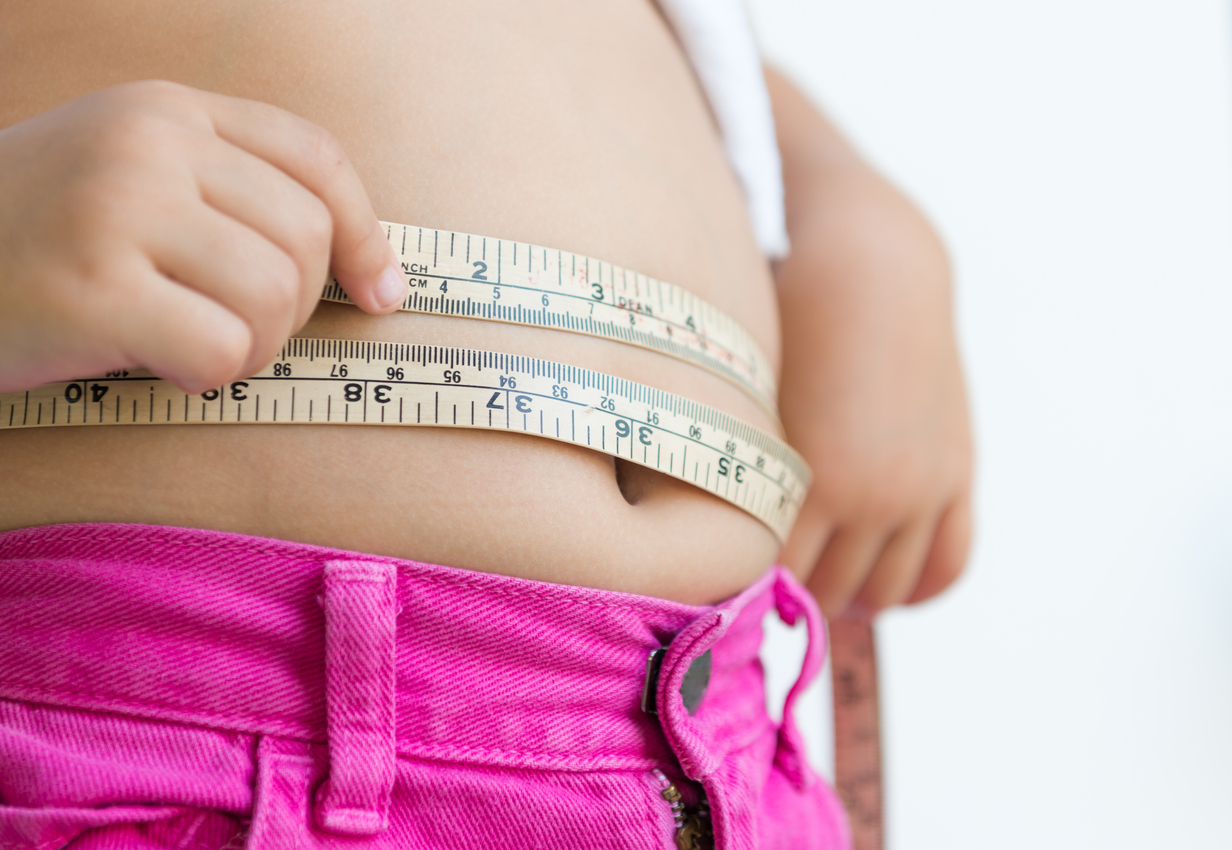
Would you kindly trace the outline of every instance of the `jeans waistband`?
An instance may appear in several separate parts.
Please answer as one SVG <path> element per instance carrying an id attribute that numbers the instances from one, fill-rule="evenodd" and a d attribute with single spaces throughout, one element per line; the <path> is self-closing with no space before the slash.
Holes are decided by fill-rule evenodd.
<path id="1" fill-rule="evenodd" d="M 777 759 L 799 783 L 811 782 L 790 705 L 820 667 L 824 643 L 817 609 L 789 573 L 777 567 L 743 593 L 715 607 L 700 607 L 623 593 L 545 583 L 236 534 L 140 525 L 82 524 L 26 529 L 0 534 L 0 617 L 8 637 L 0 658 L 0 696 L 248 733 L 330 743 L 332 762 L 348 747 L 389 747 L 402 755 L 471 763 L 564 770 L 633 770 L 678 760 L 688 775 L 700 779 L 716 768 L 725 754 L 766 733 L 772 723 L 766 713 L 759 650 L 762 616 L 773 607 L 790 623 L 805 615 L 813 635 L 801 675 L 787 702 Z M 709 651 L 711 681 L 692 713 L 680 697 L 685 675 Z M 664 646 L 654 717 L 641 708 L 649 654 Z"/>

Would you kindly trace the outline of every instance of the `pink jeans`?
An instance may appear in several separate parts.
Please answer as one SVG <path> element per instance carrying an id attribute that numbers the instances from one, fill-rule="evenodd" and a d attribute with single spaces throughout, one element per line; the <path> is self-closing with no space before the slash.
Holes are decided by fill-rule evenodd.
<path id="1" fill-rule="evenodd" d="M 677 823 L 662 787 L 673 782 L 687 811 L 707 806 L 718 848 L 844 848 L 849 844 L 844 816 L 833 792 L 810 770 L 790 711 L 798 693 L 816 674 L 824 654 L 822 624 L 814 604 L 787 572 L 777 568 L 738 596 L 716 607 L 695 607 L 634 595 L 563 586 L 240 535 L 162 527 L 98 524 L 33 528 L 0 535 L 0 848 L 269 848 L 673 848 Z M 781 727 L 766 715 L 759 651 L 762 616 L 773 606 L 788 623 L 804 616 L 812 636 L 802 672 L 787 701 Z"/>

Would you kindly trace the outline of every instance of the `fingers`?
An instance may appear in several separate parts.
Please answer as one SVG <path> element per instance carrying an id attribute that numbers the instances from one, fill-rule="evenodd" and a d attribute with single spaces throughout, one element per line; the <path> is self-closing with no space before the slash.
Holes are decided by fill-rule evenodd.
<path id="1" fill-rule="evenodd" d="M 256 231 L 206 206 L 198 206 L 187 211 L 177 227 L 150 231 L 147 251 L 160 273 L 212 300 L 244 322 L 248 330 L 249 342 L 239 370 L 244 374 L 251 374 L 270 362 L 292 332 L 297 309 L 305 301 L 301 273 L 289 255 Z"/>
<path id="2" fill-rule="evenodd" d="M 374 313 L 389 312 L 399 306 L 407 287 L 398 269 L 395 256 L 358 177 L 337 141 L 326 130 L 283 110 L 261 103 L 205 94 L 218 136 L 280 169 L 320 199 L 328 209 L 332 222 L 332 269 L 341 286 L 361 308 Z"/>
<path id="3" fill-rule="evenodd" d="M 877 557 L 854 599 L 852 606 L 861 611 L 872 613 L 905 602 L 917 584 L 932 539 L 936 521 L 931 517 L 914 522 L 901 528 L 891 536 Z"/>
<path id="4" fill-rule="evenodd" d="M 920 602 L 935 596 L 951 585 L 961 574 L 966 564 L 972 535 L 973 519 L 970 493 L 966 493 L 949 507 L 942 517 L 934 535 L 918 582 L 907 600 L 909 604 Z"/>
<path id="5" fill-rule="evenodd" d="M 892 532 L 874 527 L 841 526 L 831 536 L 817 561 L 807 586 L 827 617 L 840 615 L 864 618 L 895 605 L 916 603 L 937 595 L 955 581 L 965 566 L 971 534 L 972 522 L 969 494 L 964 494 L 947 508 L 939 518 L 923 517 L 901 525 Z"/>
<path id="6" fill-rule="evenodd" d="M 276 107 L 204 92 L 167 82 L 145 81 L 115 85 L 20 123 L 23 129 L 4 133 L 1 181 L 14 202 L 0 207 L 0 225 L 12 250 L 0 252 L 5 362 L 0 364 L 0 380 L 36 381 L 55 365 L 27 365 L 32 355 L 49 362 L 39 344 L 22 341 L 23 312 L 44 324 L 40 338 L 65 338 L 74 372 L 144 365 L 193 393 L 262 367 L 314 309 L 332 257 L 338 280 L 361 307 L 374 313 L 396 309 L 407 287 L 361 183 L 336 141 L 325 131 Z"/>
<path id="7" fill-rule="evenodd" d="M 836 616 L 846 610 L 856 595 L 886 542 L 889 533 L 878 528 L 856 527 L 839 528 L 830 538 L 821 554 L 808 584 L 824 614 L 828 617 Z"/>
<path id="8" fill-rule="evenodd" d="M 332 228 L 329 210 L 319 198 L 278 169 L 248 152 L 217 140 L 210 151 L 203 153 L 196 169 L 198 188 L 204 201 L 210 207 L 255 231 L 283 252 L 293 261 L 298 271 L 299 283 L 288 335 L 300 329 L 316 307 L 327 279 Z"/>
<path id="9" fill-rule="evenodd" d="M 158 376 L 171 380 L 187 393 L 198 393 L 229 380 L 238 374 L 251 349 L 251 333 L 245 321 L 211 298 L 167 278 L 152 267 L 137 268 L 129 277 L 134 297 L 114 303 L 119 307 L 102 319 L 117 331 L 117 340 L 126 361 L 143 364 Z"/>

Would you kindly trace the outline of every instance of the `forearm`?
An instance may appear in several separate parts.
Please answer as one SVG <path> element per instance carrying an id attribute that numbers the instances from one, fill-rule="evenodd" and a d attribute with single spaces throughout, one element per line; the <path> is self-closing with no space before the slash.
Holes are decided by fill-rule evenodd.
<path id="1" fill-rule="evenodd" d="M 913 204 L 869 166 L 815 107 L 780 74 L 766 70 L 783 162 L 790 255 L 775 267 L 782 330 L 783 362 L 779 410 L 789 439 L 813 466 L 817 479 L 781 559 L 803 577 L 814 573 L 810 585 L 829 614 L 843 610 L 853 599 L 872 610 L 933 592 L 953 580 L 965 558 L 965 530 L 948 531 L 957 521 L 943 521 L 957 501 L 965 502 L 971 464 L 965 400 L 952 323 L 949 262 L 937 234 Z"/>
<path id="2" fill-rule="evenodd" d="M 898 290 L 907 284 L 949 291 L 950 271 L 946 253 L 933 227 L 907 198 L 871 167 L 829 121 L 799 90 L 772 68 L 765 71 L 772 102 L 784 174 L 787 226 L 792 242 L 792 255 L 776 265 L 775 272 L 784 318 L 791 316 L 796 306 L 814 309 L 826 300 L 818 290 L 874 286 L 888 282 Z"/>

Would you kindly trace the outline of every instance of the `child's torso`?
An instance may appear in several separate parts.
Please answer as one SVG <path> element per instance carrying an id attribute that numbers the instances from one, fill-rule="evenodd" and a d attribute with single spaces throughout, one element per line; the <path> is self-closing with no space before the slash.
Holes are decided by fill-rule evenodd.
<path id="1" fill-rule="evenodd" d="M 778 329 L 770 272 L 754 242 L 741 195 L 686 60 L 648 0 L 408 2 L 368 0 L 295 4 L 258 0 L 217 0 L 188 4 L 63 2 L 4 5 L 0 30 L 0 127 L 96 89 L 131 79 L 160 78 L 279 105 L 325 126 L 342 141 L 384 220 L 497 236 L 589 254 L 677 284 L 736 316 L 777 363 Z M 0 528 L 73 521 L 131 521 L 229 530 L 552 581 L 628 591 L 699 603 L 728 597 L 763 573 L 778 548 L 772 534 L 755 519 L 697 489 L 637 467 L 621 468 L 626 499 L 607 456 L 537 438 L 459 430 L 256 426 L 39 430 L 0 434 L 5 483 L 0 489 Z M 719 408 L 770 431 L 773 426 L 750 399 L 728 383 L 683 362 L 608 341 L 548 330 L 402 313 L 380 319 L 341 305 L 323 305 L 299 335 L 459 345 L 550 358 L 641 381 Z"/>

